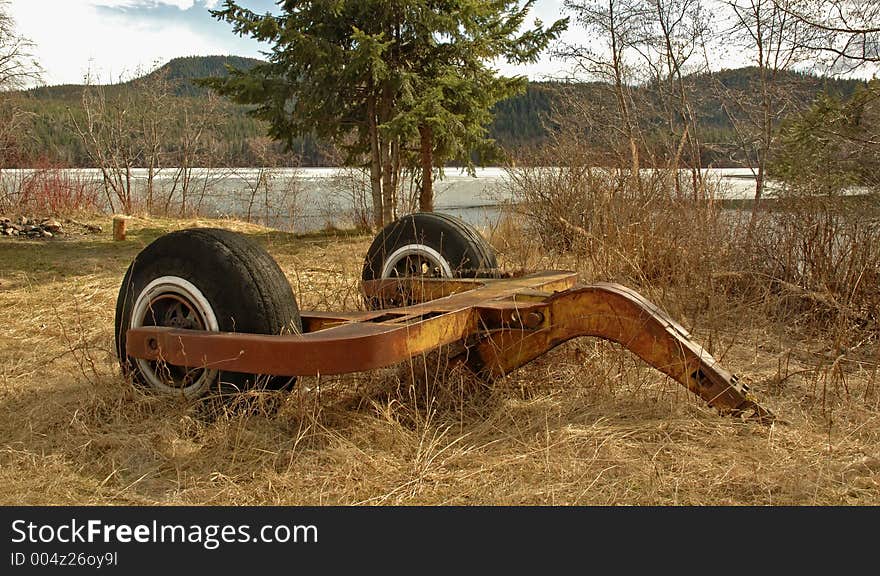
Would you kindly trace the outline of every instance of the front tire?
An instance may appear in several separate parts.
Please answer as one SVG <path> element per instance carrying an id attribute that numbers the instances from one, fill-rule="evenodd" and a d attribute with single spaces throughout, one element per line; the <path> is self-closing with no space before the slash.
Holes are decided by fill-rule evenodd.
<path id="1" fill-rule="evenodd" d="M 115 326 L 117 354 L 124 373 L 138 386 L 155 393 L 195 399 L 211 392 L 226 394 L 255 388 L 278 389 L 292 385 L 295 380 L 288 377 L 264 376 L 223 371 L 207 368 L 185 368 L 129 357 L 125 351 L 127 329 L 146 326 L 165 326 L 199 330 L 264 334 L 300 333 L 302 329 L 298 307 L 289 283 L 273 258 L 258 244 L 242 235 L 223 229 L 201 228 L 176 231 L 156 239 L 137 256 L 126 272 L 117 300 Z"/>

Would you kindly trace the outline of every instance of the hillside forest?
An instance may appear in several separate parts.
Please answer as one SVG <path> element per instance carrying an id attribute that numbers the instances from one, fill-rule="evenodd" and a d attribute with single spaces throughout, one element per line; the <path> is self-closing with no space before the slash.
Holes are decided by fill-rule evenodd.
<path id="1" fill-rule="evenodd" d="M 82 126 L 87 108 L 93 111 L 97 107 L 138 110 L 145 117 L 134 123 L 130 131 L 143 133 L 143 122 L 151 123 L 154 135 L 162 137 L 161 163 L 169 166 L 179 164 L 196 149 L 198 162 L 205 166 L 261 166 L 283 162 L 298 166 L 338 166 L 341 161 L 339 150 L 308 135 L 294 138 L 290 146 L 266 140 L 266 123 L 249 115 L 249 108 L 219 98 L 195 83 L 196 79 L 226 76 L 228 66 L 246 70 L 260 61 L 237 56 L 197 56 L 177 58 L 140 77 L 108 85 L 65 85 L 34 88 L 6 95 L 17 100 L 27 115 L 26 129 L 14 135 L 3 151 L 2 165 L 10 169 L 39 166 L 95 167 L 95 161 L 77 128 Z M 482 160 L 489 165 L 510 162 L 520 165 L 543 161 L 542 150 L 563 123 L 558 116 L 588 107 L 597 118 L 615 103 L 609 99 L 609 87 L 599 82 L 531 81 L 525 92 L 498 103 L 493 110 L 494 120 L 488 128 L 489 137 L 497 144 L 497 155 Z M 736 101 L 755 93 L 759 72 L 755 66 L 687 77 L 688 92 L 699 97 L 695 100 L 697 127 L 701 134 L 700 161 L 704 167 L 742 167 L 748 165 L 735 126 L 741 119 L 723 105 L 725 100 Z M 786 72 L 777 81 L 796 102 L 795 110 L 804 110 L 819 98 L 844 104 L 867 90 L 867 81 L 820 76 L 807 73 Z M 661 140 L 664 120 L 659 104 L 661 90 L 654 84 L 634 85 L 632 96 L 644 111 L 639 116 L 647 149 Z M 605 137 L 600 126 L 584 128 L 581 138 L 601 151 Z M 133 159 L 140 167 L 148 167 L 146 153 Z M 169 117 L 150 119 L 145 118 L 160 111 Z M 199 135 L 192 143 L 193 131 Z"/>

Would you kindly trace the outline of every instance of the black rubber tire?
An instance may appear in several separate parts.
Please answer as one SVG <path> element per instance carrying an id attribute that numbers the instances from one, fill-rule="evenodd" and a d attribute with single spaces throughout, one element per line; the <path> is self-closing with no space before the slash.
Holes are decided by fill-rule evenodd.
<path id="1" fill-rule="evenodd" d="M 381 278 L 387 258 L 399 249 L 411 244 L 424 245 L 436 251 L 449 263 L 453 277 L 461 278 L 488 275 L 497 268 L 496 254 L 490 244 L 470 225 L 457 217 L 431 212 L 420 212 L 404 216 L 386 226 L 377 235 L 367 252 L 362 274 L 363 281 Z"/>
<path id="2" fill-rule="evenodd" d="M 276 262 L 261 245 L 244 236 L 228 230 L 209 228 L 197 228 L 172 232 L 157 239 L 141 251 L 128 268 L 117 299 L 115 324 L 116 350 L 124 373 L 130 376 L 135 384 L 155 392 L 162 391 L 150 384 L 138 364 L 125 353 L 126 330 L 131 326 L 133 308 L 141 294 L 150 283 L 162 277 L 181 278 L 198 288 L 213 311 L 219 331 L 264 334 L 301 333 L 302 326 L 297 302 L 288 281 Z M 296 379 L 288 377 L 266 376 L 229 372 L 218 372 L 215 379 L 193 394 L 199 396 L 211 392 L 223 395 L 255 388 L 278 389 L 292 386 Z"/>

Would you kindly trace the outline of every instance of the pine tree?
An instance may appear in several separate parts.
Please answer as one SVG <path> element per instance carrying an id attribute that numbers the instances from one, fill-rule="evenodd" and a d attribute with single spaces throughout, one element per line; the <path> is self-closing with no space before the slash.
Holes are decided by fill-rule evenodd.
<path id="1" fill-rule="evenodd" d="M 229 78 L 208 80 L 203 83 L 240 103 L 254 105 L 253 114 L 269 122 L 271 137 L 290 143 L 298 136 L 312 133 L 347 150 L 347 164 L 358 164 L 366 156 L 370 173 L 374 226 L 380 227 L 394 218 L 397 202 L 396 194 L 403 168 L 422 168 L 421 209 L 432 209 L 433 167 L 453 158 L 469 164 L 473 153 L 491 144 L 486 132 L 495 102 L 525 89 L 525 77 L 501 78 L 489 64 L 500 57 L 516 63 L 531 62 L 565 28 L 568 20 L 561 20 L 546 28 L 538 21 L 533 28 L 520 32 L 534 0 L 479 0 L 287 0 L 279 4 L 282 13 L 260 15 L 227 0 L 221 10 L 211 11 L 215 18 L 231 23 L 235 32 L 271 44 L 270 60 L 247 71 L 233 70 Z"/>

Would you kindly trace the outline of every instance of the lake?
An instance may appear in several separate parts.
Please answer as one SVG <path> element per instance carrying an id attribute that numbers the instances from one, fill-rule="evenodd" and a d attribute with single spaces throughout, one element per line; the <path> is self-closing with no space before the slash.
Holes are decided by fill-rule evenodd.
<path id="1" fill-rule="evenodd" d="M 273 227 L 299 233 L 315 231 L 330 226 L 342 228 L 353 226 L 368 215 L 369 184 L 363 172 L 338 168 L 284 168 L 194 169 L 185 199 L 179 184 L 175 185 L 177 170 L 165 167 L 154 176 L 154 206 L 161 208 L 167 205 L 170 213 L 178 214 L 185 205 L 187 212 L 207 217 L 236 217 L 266 224 Z M 479 227 L 494 225 L 499 217 L 501 204 L 510 199 L 504 185 L 508 174 L 502 167 L 478 168 L 474 177 L 459 169 L 446 169 L 442 178 L 435 182 L 435 210 L 458 216 Z M 726 199 L 752 198 L 755 181 L 749 169 L 704 169 L 708 177 L 719 181 L 719 197 Z M 33 170 L 4 170 L 0 179 L 0 187 L 6 195 L 12 193 L 17 183 L 33 174 Z M 67 176 L 97 186 L 101 185 L 101 172 L 97 169 L 72 169 L 64 171 Z M 133 169 L 135 196 L 140 199 L 146 199 L 147 169 Z M 400 204 L 405 207 L 413 201 L 412 194 L 404 193 Z"/>

